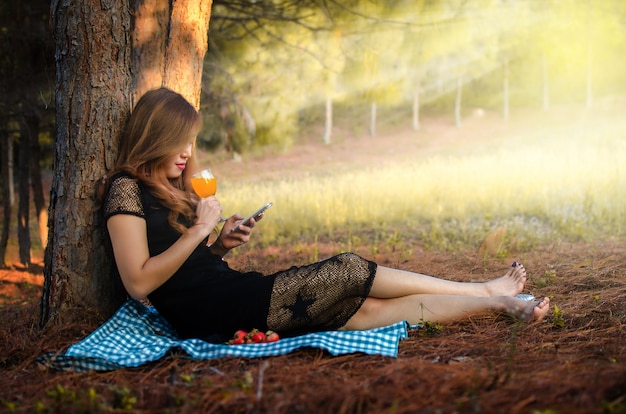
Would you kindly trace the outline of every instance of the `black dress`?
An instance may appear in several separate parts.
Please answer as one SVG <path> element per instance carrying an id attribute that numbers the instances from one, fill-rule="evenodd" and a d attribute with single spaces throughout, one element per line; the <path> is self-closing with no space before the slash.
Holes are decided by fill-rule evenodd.
<path id="1" fill-rule="evenodd" d="M 221 257 L 212 253 L 204 241 L 195 250 L 175 274 L 147 297 L 159 313 L 169 321 L 177 331 L 181 338 L 198 338 L 219 342 L 231 337 L 236 330 L 257 328 L 264 331 L 270 329 L 286 336 L 322 330 L 334 330 L 343 326 L 358 310 L 369 293 L 376 271 L 376 264 L 351 253 L 344 253 L 310 265 L 292 268 L 269 275 L 253 272 L 241 272 L 231 269 Z M 141 182 L 127 175 L 120 174 L 112 178 L 104 205 L 105 220 L 116 214 L 131 214 L 145 219 L 150 256 L 154 256 L 164 251 L 181 236 L 168 222 L 168 210 L 147 189 Z"/>

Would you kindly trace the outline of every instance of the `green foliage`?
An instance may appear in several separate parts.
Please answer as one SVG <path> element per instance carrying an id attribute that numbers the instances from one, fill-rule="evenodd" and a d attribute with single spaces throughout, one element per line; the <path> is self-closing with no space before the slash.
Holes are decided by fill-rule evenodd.
<path id="1" fill-rule="evenodd" d="M 235 384 L 237 388 L 239 388 L 243 390 L 247 390 L 249 391 L 253 389 L 254 384 L 254 380 L 251 372 L 249 371 L 245 371 L 242 378 L 238 379 Z"/>
<path id="2" fill-rule="evenodd" d="M 434 337 L 439 335 L 443 331 L 444 327 L 441 323 L 435 322 L 422 321 L 418 330 L 418 335 L 424 337 Z"/>
<path id="3" fill-rule="evenodd" d="M 626 412 L 626 402 L 623 396 L 621 396 L 612 401 L 602 401 L 601 406 L 601 412 L 607 414 L 617 414 Z"/>
<path id="4" fill-rule="evenodd" d="M 425 320 L 422 315 L 421 320 L 419 324 L 418 335 L 424 337 L 433 337 L 438 335 L 444 330 L 444 326 L 438 322 L 433 322 Z M 419 311 L 423 314 L 423 310 L 424 308 L 423 303 L 420 303 L 420 307 Z"/>
<path id="5" fill-rule="evenodd" d="M 76 391 L 65 388 L 62 384 L 57 384 L 56 387 L 45 392 L 45 398 L 34 403 L 35 412 L 88 412 L 92 413 L 102 411 L 105 404 L 102 395 L 98 394 L 93 387 L 80 391 Z M 11 412 L 21 412 L 20 408 L 16 403 L 2 400 L 3 405 Z"/>
<path id="6" fill-rule="evenodd" d="M 553 285 L 557 275 L 555 270 L 551 269 L 549 270 L 544 272 L 542 276 L 538 276 L 533 278 L 536 287 L 540 289 L 546 287 Z"/>
<path id="7" fill-rule="evenodd" d="M 11 413 L 15 413 L 17 409 L 17 405 L 13 402 L 2 399 L 1 402 L 4 407 Z"/>
<path id="8" fill-rule="evenodd" d="M 110 391 L 112 391 L 114 396 L 112 404 L 112 408 L 121 409 L 127 411 L 132 410 L 134 406 L 137 402 L 137 397 L 133 395 L 131 390 L 125 387 L 120 388 L 116 387 L 110 387 Z"/>
<path id="9" fill-rule="evenodd" d="M 264 14 L 262 5 L 252 4 L 249 12 L 255 19 L 244 19 L 245 11 L 229 7 L 225 4 L 216 5 L 216 14 L 242 23 L 211 32 L 214 45 L 207 59 L 214 68 L 210 76 L 210 90 L 227 90 L 249 109 L 258 127 L 254 146 L 269 146 L 282 150 L 298 137 L 299 124 L 307 121 L 299 117 L 300 111 L 319 106 L 329 96 L 336 102 L 348 106 L 363 106 L 375 101 L 380 109 L 408 105 L 416 89 L 420 90 L 421 106 L 450 109 L 454 103 L 457 79 L 463 82 L 463 108 L 475 106 L 499 109 L 502 105 L 503 62 L 509 62 L 510 100 L 511 105 L 539 105 L 543 86 L 542 61 L 547 64 L 550 99 L 554 102 L 584 99 L 589 65 L 593 67 L 591 75 L 594 91 L 601 94 L 623 91 L 626 86 L 626 75 L 621 58 L 626 50 L 626 32 L 622 29 L 626 8 L 624 3 L 614 0 L 600 4 L 572 1 L 548 1 L 540 7 L 531 2 L 447 1 L 412 0 L 387 2 L 354 2 L 337 7 L 328 3 L 325 9 L 309 8 L 304 4 L 293 14 L 281 19 L 277 9 Z M 246 149 L 245 138 L 238 147 Z"/>
<path id="10" fill-rule="evenodd" d="M 293 140 L 298 129 L 297 124 L 297 120 L 292 116 L 277 114 L 275 120 L 266 123 L 258 127 L 257 132 L 254 142 L 254 146 L 258 147 L 269 146 L 279 151 L 283 151 L 289 149 L 293 143 Z"/>
<path id="11" fill-rule="evenodd" d="M 563 312 L 555 303 L 552 315 L 552 322 L 554 327 L 559 328 L 564 328 L 565 326 L 565 321 L 563 317 Z"/>

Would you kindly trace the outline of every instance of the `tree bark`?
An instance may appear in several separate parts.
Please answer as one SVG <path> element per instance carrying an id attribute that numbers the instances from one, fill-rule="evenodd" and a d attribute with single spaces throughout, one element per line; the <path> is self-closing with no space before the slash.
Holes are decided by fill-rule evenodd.
<path id="1" fill-rule="evenodd" d="M 40 155 L 39 132 L 40 116 L 33 116 L 31 125 L 30 146 L 30 179 L 34 205 L 38 224 L 40 240 L 43 248 L 46 248 L 48 237 L 48 217 L 47 206 L 44 195 L 40 163 Z"/>
<path id="2" fill-rule="evenodd" d="M 589 41 L 587 47 L 588 47 L 587 60 L 587 65 L 586 88 L 586 108 L 591 110 L 593 103 L 593 87 L 592 89 L 593 81 L 593 47 L 591 41 Z"/>
<path id="3" fill-rule="evenodd" d="M 374 101 L 372 101 L 370 107 L 370 134 L 371 138 L 376 136 L 376 131 L 377 111 L 377 103 Z"/>
<path id="4" fill-rule="evenodd" d="M 165 56 L 167 43 L 168 31 L 164 29 L 170 26 L 170 11 L 168 3 L 161 0 L 140 0 L 136 2 L 134 24 L 132 35 L 132 66 L 137 69 L 134 80 L 133 105 L 146 91 L 163 86 L 163 82 L 165 66 Z"/>
<path id="5" fill-rule="evenodd" d="M 99 180 L 116 160 L 119 135 L 129 112 L 131 91 L 130 40 L 129 36 L 131 23 L 130 8 L 125 0 L 87 0 L 79 2 L 66 0 L 53 0 L 51 4 L 53 31 L 56 47 L 56 108 L 55 171 L 50 193 L 49 224 L 50 235 L 45 255 L 44 286 L 40 321 L 42 325 L 53 319 L 70 319 L 71 315 L 68 309 L 77 308 L 96 310 L 104 317 L 109 316 L 119 305 L 124 298 L 112 274 L 112 262 L 106 251 L 105 241 L 107 237 L 96 198 L 96 188 Z"/>
<path id="6" fill-rule="evenodd" d="M 420 128 L 420 81 L 418 80 L 415 87 L 413 96 L 412 117 L 412 124 L 413 130 L 418 131 Z"/>
<path id="7" fill-rule="evenodd" d="M 2 135 L 0 138 L 0 167 L 2 186 L 2 206 L 3 204 L 2 233 L 0 236 L 0 268 L 7 268 L 5 259 L 10 231 L 10 223 L 12 208 L 10 189 L 9 161 L 10 155 L 9 147 L 10 139 L 6 129 L 2 128 Z"/>
<path id="8" fill-rule="evenodd" d="M 332 98 L 328 95 L 325 102 L 325 127 L 323 139 L 324 144 L 329 145 L 331 142 L 332 129 L 333 121 L 333 107 Z"/>
<path id="9" fill-rule="evenodd" d="M 68 308 L 94 309 L 103 319 L 113 313 L 125 298 L 119 279 L 114 277 L 114 265 L 103 220 L 95 193 L 100 180 L 116 162 L 119 137 L 133 104 L 145 91 L 165 85 L 180 93 L 199 108 L 202 64 L 208 45 L 208 24 L 212 2 L 207 0 L 86 0 L 79 2 L 67 0 L 53 0 L 51 6 L 56 53 L 57 85 L 56 93 L 57 133 L 55 145 L 55 171 L 50 194 L 49 237 L 45 260 L 44 279 L 40 324 L 44 324 L 53 319 L 64 320 L 71 318 Z"/>
<path id="10" fill-rule="evenodd" d="M 460 127 L 462 122 L 461 115 L 462 92 L 462 81 L 460 77 L 457 80 L 457 90 L 456 94 L 454 111 L 455 117 L 455 123 L 456 127 Z"/>
<path id="11" fill-rule="evenodd" d="M 27 268 L 30 268 L 31 258 L 30 254 L 31 246 L 29 223 L 30 189 L 29 183 L 30 175 L 30 138 L 31 132 L 29 129 L 29 122 L 24 116 L 20 121 L 20 138 L 18 150 L 18 210 L 17 231 L 19 251 L 19 262 Z"/>
<path id="12" fill-rule="evenodd" d="M 503 75 L 503 116 L 504 120 L 509 120 L 509 74 L 508 59 L 504 61 L 503 70 L 504 74 Z"/>
<path id="13" fill-rule="evenodd" d="M 547 62 L 546 54 L 543 52 L 541 61 L 542 65 L 542 106 L 543 110 L 548 110 L 550 106 L 549 87 L 548 67 Z"/>
<path id="14" fill-rule="evenodd" d="M 162 0 L 141 0 L 137 2 L 133 35 L 133 53 L 132 58 L 134 71 L 137 75 L 134 94 L 134 102 L 147 91 L 162 86 L 168 87 L 180 93 L 197 108 L 199 109 L 203 63 L 208 45 L 208 31 L 212 0 L 178 0 L 171 2 Z"/>

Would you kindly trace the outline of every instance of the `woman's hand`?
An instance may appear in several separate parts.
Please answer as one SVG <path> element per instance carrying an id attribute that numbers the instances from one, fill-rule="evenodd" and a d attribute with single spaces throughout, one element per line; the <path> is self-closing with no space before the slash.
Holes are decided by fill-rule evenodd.
<path id="1" fill-rule="evenodd" d="M 204 226 L 204 230 L 207 235 L 215 228 L 220 221 L 222 212 L 222 208 L 218 199 L 214 196 L 204 198 L 200 199 L 196 208 L 196 214 L 197 218 L 194 226 Z"/>
<path id="2" fill-rule="evenodd" d="M 242 245 L 249 242 L 252 229 L 255 225 L 256 221 L 252 218 L 247 226 L 243 225 L 239 225 L 238 229 L 234 231 L 232 230 L 245 218 L 239 214 L 235 214 L 226 221 L 219 236 L 217 241 L 213 245 L 212 250 L 217 254 L 223 256 L 231 249 Z M 221 248 L 221 252 L 217 250 Z"/>

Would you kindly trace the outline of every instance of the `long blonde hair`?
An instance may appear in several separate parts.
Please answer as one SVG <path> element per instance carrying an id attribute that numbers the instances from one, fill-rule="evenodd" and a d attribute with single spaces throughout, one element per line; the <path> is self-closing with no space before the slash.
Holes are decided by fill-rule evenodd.
<path id="1" fill-rule="evenodd" d="M 169 221 L 170 225 L 182 233 L 186 228 L 178 221 L 182 216 L 188 224 L 195 218 L 195 208 L 197 198 L 190 189 L 189 174 L 194 168 L 194 155 L 187 160 L 187 166 L 180 177 L 168 180 L 164 167 L 170 158 L 191 142 L 195 151 L 195 140 L 201 128 L 201 117 L 194 107 L 181 95 L 167 88 L 159 88 L 145 93 L 139 100 L 133 110 L 121 138 L 117 163 L 109 177 L 118 172 L 125 172 L 141 181 L 150 191 L 157 198 L 170 210 Z"/>

